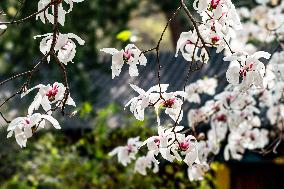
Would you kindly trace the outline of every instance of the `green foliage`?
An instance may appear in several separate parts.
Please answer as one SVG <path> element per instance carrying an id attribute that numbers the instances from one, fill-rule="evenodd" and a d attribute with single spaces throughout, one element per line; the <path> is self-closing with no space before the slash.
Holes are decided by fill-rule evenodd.
<path id="1" fill-rule="evenodd" d="M 154 174 L 149 172 L 148 177 L 133 173 L 134 164 L 128 167 L 124 167 L 118 163 L 116 157 L 109 157 L 108 154 L 113 148 L 119 145 L 125 145 L 129 137 L 133 137 L 140 136 L 144 139 L 155 133 L 154 129 L 147 126 L 147 121 L 143 123 L 135 121 L 134 119 L 129 119 L 129 115 L 121 115 L 122 121 L 119 128 L 112 129 L 106 124 L 108 119 L 112 116 L 121 112 L 121 108 L 116 105 L 112 104 L 98 112 L 93 129 L 87 132 L 69 131 L 65 133 L 49 131 L 39 135 L 37 134 L 38 138 L 32 138 L 28 143 L 28 147 L 19 151 L 15 150 L 7 154 L 1 159 L 0 180 L 0 186 L 4 189 L 49 188 L 56 189 L 101 188 L 99 189 L 122 188 L 130 189 L 135 188 L 154 188 L 199 188 L 210 188 L 207 181 L 202 182 L 200 186 L 198 183 L 191 183 L 187 177 L 187 167 L 181 163 L 170 164 L 164 161 L 161 162 L 159 174 Z"/>
<path id="2" fill-rule="evenodd" d="M 84 104 L 83 102 L 79 111 L 80 113 L 80 117 L 83 118 L 87 117 L 93 110 L 93 109 L 92 105 L 88 102 L 84 102 Z"/>

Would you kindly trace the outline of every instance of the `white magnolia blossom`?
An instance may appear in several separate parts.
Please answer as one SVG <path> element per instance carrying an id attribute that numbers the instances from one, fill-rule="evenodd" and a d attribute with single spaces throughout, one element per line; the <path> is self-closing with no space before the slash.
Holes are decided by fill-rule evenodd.
<path id="1" fill-rule="evenodd" d="M 129 85 L 140 95 L 138 96 L 133 98 L 124 106 L 126 107 L 130 105 L 130 111 L 134 114 L 135 118 L 141 121 L 145 120 L 144 119 L 144 111 L 149 105 L 153 104 L 158 100 L 160 96 L 160 92 L 164 93 L 167 89 L 169 85 L 168 84 L 164 84 L 158 85 L 152 87 L 147 91 L 145 91 L 137 86 L 132 84 Z"/>
<path id="2" fill-rule="evenodd" d="M 182 108 L 183 100 L 179 97 L 183 97 L 183 99 L 186 95 L 186 93 L 182 91 L 175 91 L 177 92 L 164 93 L 162 94 L 163 98 L 158 100 L 155 105 L 154 105 L 157 116 L 157 121 L 159 126 L 160 124 L 160 115 L 159 117 L 160 111 L 161 109 L 165 109 L 165 113 L 171 118 L 178 124 L 179 124 L 183 117 L 183 113 Z"/>
<path id="3" fill-rule="evenodd" d="M 158 129 L 158 136 L 153 136 L 144 141 L 141 146 L 147 145 L 149 151 L 156 155 L 161 154 L 163 158 L 171 162 L 176 158 L 175 155 L 174 156 L 176 150 L 172 145 L 174 142 L 174 137 L 175 135 L 172 128 L 167 129 L 161 126 L 159 126 Z M 183 129 L 183 127 L 176 127 L 174 130 L 177 132 Z"/>
<path id="4" fill-rule="evenodd" d="M 199 33 L 195 32 L 197 31 L 182 32 L 179 39 L 177 43 L 176 52 L 176 57 L 178 56 L 178 52 L 181 51 L 183 57 L 188 61 L 199 61 L 207 63 L 209 59 L 209 56 L 206 50 L 206 47 L 216 47 L 218 53 L 225 49 L 228 49 L 228 43 L 231 39 L 236 37 L 236 30 L 240 30 L 243 28 L 236 10 L 235 7 L 230 0 L 195 0 L 193 4 L 194 7 L 198 12 L 202 18 L 202 23 L 198 27 Z M 202 37 L 203 41 L 199 38 Z"/>
<path id="5" fill-rule="evenodd" d="M 225 160 L 229 160 L 231 156 L 231 158 L 239 160 L 242 158 L 245 151 L 245 149 L 247 149 L 251 150 L 264 148 L 268 143 L 268 131 L 264 129 L 260 129 L 256 128 L 252 129 L 249 128 L 249 125 L 245 124 L 241 124 L 238 128 L 231 130 L 231 131 L 228 137 L 228 143 L 225 148 L 224 151 L 224 156 Z"/>
<path id="6" fill-rule="evenodd" d="M 183 57 L 188 61 L 200 61 L 205 63 L 209 60 L 209 56 L 205 49 L 206 48 L 199 48 L 196 46 L 202 46 L 202 44 L 198 37 L 196 32 L 188 31 L 190 32 L 182 32 L 179 39 L 178 40 L 176 50 L 176 58 L 178 55 L 179 51 L 181 52 Z"/>
<path id="7" fill-rule="evenodd" d="M 269 142 L 268 135 L 268 131 L 264 129 L 262 129 L 254 128 L 254 129 L 246 131 L 245 134 L 246 139 L 243 144 L 245 148 L 250 150 L 257 149 L 261 149 L 265 147 L 268 143 Z"/>
<path id="8" fill-rule="evenodd" d="M 204 163 L 200 164 L 195 164 L 191 167 L 188 168 L 188 176 L 190 181 L 199 181 L 203 179 L 205 174 L 209 169 L 209 165 L 207 163 Z"/>
<path id="9" fill-rule="evenodd" d="M 252 55 L 249 55 L 244 52 L 240 52 L 224 58 L 225 61 L 233 61 L 234 65 L 229 68 L 226 73 L 226 76 L 229 83 L 239 86 L 241 90 L 248 90 L 253 84 L 254 86 L 263 88 L 263 79 L 265 72 L 265 67 L 263 63 L 258 59 L 263 58 L 268 59 L 270 58 L 270 54 L 266 52 L 262 51 L 258 51 Z"/>
<path id="10" fill-rule="evenodd" d="M 194 128 L 195 128 L 196 125 L 201 122 L 208 122 L 208 115 L 211 115 L 215 110 L 216 106 L 214 101 L 210 101 L 206 102 L 205 106 L 204 106 L 200 108 L 195 109 L 191 109 L 188 113 L 188 121 L 189 127 Z"/>
<path id="11" fill-rule="evenodd" d="M 171 128 L 167 129 L 159 125 L 158 130 L 158 136 L 153 136 L 149 138 L 145 141 L 143 142 L 142 146 L 147 144 L 148 150 L 153 154 L 157 156 L 160 153 L 163 158 L 171 162 L 173 162 L 176 158 L 176 160 L 181 161 L 183 160 L 187 165 L 191 167 L 194 163 L 199 163 L 198 154 L 198 150 L 196 145 L 196 141 L 195 137 L 191 136 L 192 135 L 185 136 L 185 134 L 178 133 L 185 127 L 181 126 L 176 126 L 175 128 Z M 180 156 L 184 156 L 184 159 Z"/>
<path id="12" fill-rule="evenodd" d="M 49 121 L 56 129 L 61 129 L 60 125 L 59 125 L 58 121 L 49 115 L 40 114 L 38 113 L 34 113 L 36 114 L 29 115 L 26 117 L 19 117 L 13 120 L 12 120 L 7 129 L 8 133 L 7 138 L 11 137 L 14 133 L 17 142 L 20 146 L 21 147 L 26 147 L 27 139 L 33 136 L 33 128 L 36 127 L 40 128 L 44 128 L 45 124 L 45 120 Z"/>
<path id="13" fill-rule="evenodd" d="M 41 11 L 40 13 L 36 15 L 36 19 L 40 19 L 45 25 L 46 21 L 47 21 L 53 24 L 54 24 L 54 10 L 53 6 L 50 6 L 50 7 L 46 9 L 47 6 L 51 4 L 53 0 L 40 0 L 38 3 L 38 11 Z M 59 23 L 63 26 L 64 26 L 65 20 L 65 16 L 72 11 L 74 2 L 77 3 L 85 1 L 83 0 L 62 0 L 62 1 L 58 6 L 58 23 Z M 69 4 L 66 6 L 69 6 L 68 10 L 65 10 L 63 7 L 63 3 Z M 41 10 L 45 9 L 45 11 L 43 11 Z M 65 5 L 64 6 L 65 8 Z"/>
<path id="14" fill-rule="evenodd" d="M 152 169 L 153 173 L 157 173 L 159 170 L 159 163 L 155 158 L 153 152 L 148 152 L 146 156 L 139 157 L 136 161 L 135 164 L 134 172 L 137 172 L 141 174 L 142 175 L 147 175 L 147 169 Z"/>
<path id="15" fill-rule="evenodd" d="M 65 96 L 65 92 L 66 88 L 62 83 L 58 83 L 56 82 L 52 85 L 49 84 L 47 85 L 40 84 L 28 90 L 20 96 L 23 97 L 28 94 L 32 91 L 38 88 L 38 92 L 34 99 L 34 100 L 31 104 L 28 109 L 28 113 L 31 114 L 36 110 L 38 110 L 41 105 L 43 109 L 47 114 L 49 114 L 53 113 L 49 110 L 51 110 L 53 104 L 57 107 L 62 107 L 63 103 L 64 102 L 62 102 Z M 69 95 L 66 102 L 67 105 L 76 106 L 76 105 L 73 99 Z"/>
<path id="16" fill-rule="evenodd" d="M 220 23 L 222 25 L 226 25 L 230 27 L 232 27 L 232 29 L 238 30 L 242 29 L 242 25 L 240 21 L 240 19 L 235 8 L 235 7 L 231 1 L 232 0 L 195 0 L 193 4 L 195 9 L 203 16 L 203 17 L 205 21 L 208 17 Z M 213 14 L 209 17 L 209 15 L 208 14 Z"/>
<path id="17" fill-rule="evenodd" d="M 189 85 L 185 88 L 186 96 L 186 98 L 188 102 L 197 103 L 199 104 L 201 102 L 200 95 L 201 94 L 215 95 L 215 90 L 217 86 L 217 80 L 214 78 L 205 78 L 203 79 L 201 81 L 201 79 Z"/>
<path id="18" fill-rule="evenodd" d="M 121 71 L 122 68 L 124 64 L 128 64 L 129 66 L 129 73 L 131 77 L 138 76 L 139 74 L 137 66 L 139 64 L 142 66 L 146 66 L 147 62 L 147 60 L 143 53 L 133 44 L 130 44 L 126 46 L 124 50 L 120 50 L 120 51 L 114 48 L 105 48 L 101 49 L 101 51 L 112 55 L 112 67 L 111 65 L 112 73 L 112 78 L 113 78 L 120 75 Z"/>
<path id="19" fill-rule="evenodd" d="M 282 52 L 275 52 L 271 58 L 269 62 L 269 66 L 268 64 L 267 69 L 271 70 L 278 79 L 283 81 L 284 79 L 284 51 L 280 51 Z"/>
<path id="20" fill-rule="evenodd" d="M 205 103 L 205 105 L 200 108 L 190 110 L 188 115 L 189 125 L 195 127 L 200 123 L 205 123 L 210 124 L 211 129 L 207 133 L 207 141 L 198 141 L 198 153 L 200 162 L 206 162 L 210 153 L 215 155 L 219 153 L 221 143 L 225 140 L 228 133 L 228 143 L 225 147 L 224 154 L 225 159 L 227 160 L 231 158 L 239 160 L 242 159 L 243 155 L 246 150 L 252 150 L 264 148 L 268 143 L 268 131 L 264 129 L 260 129 L 261 125 L 261 119 L 256 115 L 260 113 L 260 111 L 256 106 L 257 104 L 254 95 L 260 95 L 253 90 L 250 90 L 245 93 L 241 93 L 237 90 L 232 90 L 230 87 L 225 89 L 225 91 L 215 96 L 215 101 L 209 101 Z M 271 115 L 275 115 L 272 112 Z"/>
<path id="21" fill-rule="evenodd" d="M 125 107 L 130 106 L 130 110 L 138 120 L 143 121 L 144 119 L 144 112 L 146 108 L 150 106 L 154 106 L 156 114 L 157 114 L 157 121 L 159 126 L 160 124 L 160 119 L 159 115 L 161 109 L 165 109 L 165 113 L 171 117 L 169 118 L 171 118 L 178 123 L 182 120 L 183 116 L 183 112 L 181 110 L 181 106 L 182 108 L 183 100 L 179 97 L 185 97 L 186 93 L 182 91 L 179 91 L 167 93 L 166 91 L 169 85 L 167 84 L 162 84 L 151 87 L 148 91 L 144 91 L 144 90 L 135 85 L 130 84 L 130 85 L 139 95 L 139 96 L 132 98 L 125 106 Z"/>
<path id="22" fill-rule="evenodd" d="M 181 150 L 181 155 L 185 156 L 183 160 L 190 168 L 195 163 L 200 163 L 198 156 L 198 151 L 196 138 L 195 137 L 191 135 L 185 136 L 185 134 L 178 134 L 176 137 L 178 141 L 178 142 L 175 143 L 176 147 L 176 148 Z M 176 156 L 178 160 L 182 160 L 182 159 L 177 152 L 175 155 Z"/>
<path id="23" fill-rule="evenodd" d="M 203 38 L 207 46 L 212 46 L 217 48 L 217 53 L 218 53 L 225 49 L 228 49 L 228 42 L 232 39 L 236 37 L 236 30 L 240 30 L 243 28 L 236 10 L 235 7 L 230 0 L 194 0 L 193 6 L 198 12 L 202 18 L 202 24 L 199 26 L 200 34 Z"/>
<path id="24" fill-rule="evenodd" d="M 138 151 L 138 147 L 140 146 L 142 142 L 139 141 L 139 137 L 135 137 L 137 138 L 129 138 L 128 141 L 127 146 L 121 146 L 117 147 L 110 152 L 109 155 L 112 156 L 117 155 L 118 159 L 118 160 L 122 165 L 127 166 L 127 164 L 131 163 L 132 160 L 136 159 L 135 155 L 136 155 Z"/>
<path id="25" fill-rule="evenodd" d="M 273 4 L 278 3 L 277 1 L 261 0 L 257 0 L 256 2 L 262 5 L 256 6 L 249 10 L 243 7 L 238 10 L 240 16 L 243 21 L 244 19 L 243 25 L 246 29 L 241 32 L 237 32 L 237 37 L 233 39 L 230 43 L 231 48 L 236 51 L 241 50 L 252 53 L 257 51 L 256 44 L 249 42 L 252 41 L 256 41 L 268 43 L 272 42 L 275 40 L 283 39 L 284 29 L 284 23 L 283 25 L 284 15 L 283 10 L 284 6 L 284 2 L 282 0 L 279 5 L 273 7 L 269 6 L 264 6 L 269 2 Z"/>
<path id="26" fill-rule="evenodd" d="M 59 33 L 56 38 L 54 49 L 57 54 L 57 57 L 59 61 L 66 65 L 67 65 L 68 62 L 73 62 L 73 58 L 75 57 L 76 51 L 76 45 L 74 41 L 71 39 L 75 39 L 78 43 L 80 45 L 84 45 L 85 41 L 78 36 L 72 33 L 64 34 Z M 53 42 L 53 34 L 51 33 L 47 33 L 49 34 L 34 36 L 35 39 L 39 37 L 45 37 L 41 40 L 40 45 L 40 50 L 44 55 L 48 53 L 49 53 L 50 50 Z M 48 56 L 48 61 L 50 60 L 50 56 Z"/>

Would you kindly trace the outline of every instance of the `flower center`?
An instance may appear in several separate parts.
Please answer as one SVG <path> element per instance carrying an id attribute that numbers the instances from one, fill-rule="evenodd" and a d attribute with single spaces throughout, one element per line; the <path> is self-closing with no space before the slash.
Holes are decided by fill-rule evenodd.
<path id="1" fill-rule="evenodd" d="M 241 68 L 239 73 L 240 75 L 241 80 L 242 79 L 246 77 L 247 73 L 247 72 L 252 71 L 253 71 L 254 62 L 251 63 L 247 64 L 249 65 L 246 65 L 242 68 Z"/>
<path id="2" fill-rule="evenodd" d="M 133 149 L 132 145 L 128 145 L 127 147 L 128 153 L 130 153 L 134 150 Z"/>
<path id="3" fill-rule="evenodd" d="M 30 120 L 26 119 L 25 120 L 25 124 L 28 125 L 31 123 Z"/>
<path id="4" fill-rule="evenodd" d="M 67 50 L 68 49 L 70 45 L 71 45 L 73 44 L 69 41 L 62 47 L 60 48 L 63 50 Z"/>
<path id="5" fill-rule="evenodd" d="M 194 43 L 190 40 L 187 40 L 185 44 L 188 45 L 186 44 L 192 45 Z"/>
<path id="6" fill-rule="evenodd" d="M 160 140 L 157 138 L 154 140 L 155 144 L 159 146 L 160 144 Z"/>
<path id="7" fill-rule="evenodd" d="M 180 143 L 180 148 L 182 151 L 186 151 L 189 147 L 190 145 L 188 141 L 187 140 Z"/>
<path id="8" fill-rule="evenodd" d="M 52 102 L 53 101 L 55 100 L 55 97 L 58 93 L 58 88 L 59 88 L 57 84 L 54 84 L 52 88 L 53 89 L 48 90 L 48 93 L 47 91 L 46 96 L 48 96 L 48 100 Z"/>
<path id="9" fill-rule="evenodd" d="M 127 50 L 127 52 L 126 50 L 123 54 L 123 59 L 126 64 L 132 57 L 132 53 Z"/>
<path id="10" fill-rule="evenodd" d="M 216 120 L 217 118 L 217 121 L 223 122 L 226 122 L 227 118 L 226 119 L 226 115 L 222 114 L 222 115 L 217 116 Z"/>
<path id="11" fill-rule="evenodd" d="M 214 36 L 210 38 L 212 39 L 211 40 L 213 44 L 216 44 L 221 38 L 218 36 Z"/>
<path id="12" fill-rule="evenodd" d="M 254 141 L 256 138 L 254 134 L 252 132 L 250 135 L 250 139 Z"/>
<path id="13" fill-rule="evenodd" d="M 172 108 L 175 103 L 176 99 L 174 98 L 166 100 L 162 103 L 162 105 L 163 107 L 168 108 Z"/>
<path id="14" fill-rule="evenodd" d="M 210 5 L 211 10 L 212 9 L 216 9 L 219 4 L 220 4 L 220 0 L 211 0 Z"/>

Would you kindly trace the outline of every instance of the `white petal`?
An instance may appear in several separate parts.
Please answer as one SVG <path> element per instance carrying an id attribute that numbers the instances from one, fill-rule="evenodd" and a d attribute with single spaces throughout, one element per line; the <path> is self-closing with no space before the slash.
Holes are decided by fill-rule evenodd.
<path id="1" fill-rule="evenodd" d="M 253 55 L 254 58 L 257 59 L 262 58 L 269 59 L 271 55 L 270 53 L 263 51 L 257 51 L 259 52 L 255 52 Z"/>
<path id="2" fill-rule="evenodd" d="M 99 51 L 101 51 L 109 54 L 114 55 L 114 54 L 119 52 L 117 49 L 113 48 L 104 48 Z"/>
<path id="3" fill-rule="evenodd" d="M 129 85 L 135 90 L 135 91 L 141 95 L 144 95 L 145 93 L 145 91 L 137 86 L 132 84 Z"/>
<path id="4" fill-rule="evenodd" d="M 226 77 L 228 82 L 232 84 L 236 84 L 235 85 L 239 84 L 239 73 L 240 69 L 238 67 L 234 66 L 229 68 L 228 69 L 226 73 Z"/>
<path id="5" fill-rule="evenodd" d="M 69 33 L 67 34 L 69 38 L 73 38 L 76 39 L 76 40 L 80 45 L 84 45 L 85 43 L 85 41 L 81 38 L 75 34 L 71 33 Z"/>
<path id="6" fill-rule="evenodd" d="M 51 116 L 49 115 L 41 115 L 41 118 L 48 120 L 56 129 L 61 129 L 61 128 L 58 121 Z"/>
<path id="7" fill-rule="evenodd" d="M 31 115 L 32 115 L 34 110 L 38 110 L 39 107 L 41 103 L 42 99 L 42 96 L 39 92 L 35 97 L 33 102 L 31 104 L 28 109 L 28 114 Z"/>
<path id="8" fill-rule="evenodd" d="M 129 66 L 129 73 L 131 77 L 135 77 L 139 75 L 138 69 L 136 65 L 134 64 L 133 64 Z"/>
<path id="9" fill-rule="evenodd" d="M 8 138 L 10 138 L 13 134 L 14 131 L 12 130 L 8 132 L 7 137 Z"/>
<path id="10" fill-rule="evenodd" d="M 66 103 L 68 105 L 76 107 L 76 104 L 74 100 L 69 96 Z"/>

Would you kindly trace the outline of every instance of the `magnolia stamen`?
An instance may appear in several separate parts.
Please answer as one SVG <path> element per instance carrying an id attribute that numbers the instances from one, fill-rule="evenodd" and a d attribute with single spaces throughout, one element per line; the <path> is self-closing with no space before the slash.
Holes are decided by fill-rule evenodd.
<path id="1" fill-rule="evenodd" d="M 162 105 L 164 107 L 168 108 L 172 108 L 175 103 L 176 99 L 174 97 L 173 99 L 169 99 L 163 102 Z"/>
<path id="2" fill-rule="evenodd" d="M 190 145 L 188 141 L 187 140 L 180 143 L 180 148 L 182 151 L 186 151 L 189 147 Z"/>

